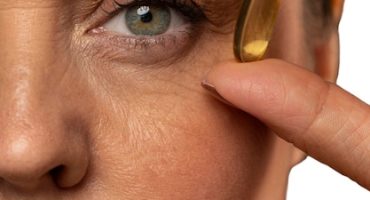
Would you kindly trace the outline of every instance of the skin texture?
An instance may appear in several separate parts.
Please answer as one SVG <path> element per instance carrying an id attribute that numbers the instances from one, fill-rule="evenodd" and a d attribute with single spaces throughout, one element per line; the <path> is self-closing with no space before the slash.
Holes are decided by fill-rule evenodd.
<path id="1" fill-rule="evenodd" d="M 190 34 L 175 45 L 166 48 L 152 47 L 156 50 L 131 49 L 118 40 L 102 34 L 92 34 L 88 31 L 96 27 L 101 17 L 96 11 L 101 1 L 35 0 L 31 1 L 3 0 L 0 4 L 0 194 L 0 200 L 25 199 L 128 199 L 210 199 L 214 200 L 239 199 L 285 199 L 287 179 L 290 169 L 304 157 L 303 153 L 274 134 L 270 128 L 247 113 L 219 102 L 200 86 L 200 81 L 221 62 L 234 60 L 232 49 L 233 33 L 237 10 L 240 2 L 222 1 L 226 6 L 216 1 L 198 2 L 205 11 L 206 20 L 197 25 L 196 34 Z M 281 59 L 333 77 L 337 67 L 337 32 L 334 26 L 330 32 L 330 39 L 316 43 L 311 49 L 305 43 L 305 38 L 302 1 L 283 0 L 283 4 L 268 57 Z M 315 50 L 322 52 L 319 56 L 315 56 Z"/>
<path id="2" fill-rule="evenodd" d="M 259 118 L 281 137 L 295 145 L 311 156 L 327 164 L 343 174 L 351 178 L 366 188 L 370 190 L 370 178 L 368 170 L 370 163 L 366 156 L 369 152 L 369 135 L 370 125 L 369 120 L 370 106 L 356 98 L 334 84 L 325 81 L 318 76 L 294 65 L 277 60 L 266 60 L 266 61 L 249 64 L 241 64 L 229 63 L 215 69 L 208 76 L 209 84 L 213 83 L 221 95 L 235 106 Z"/>

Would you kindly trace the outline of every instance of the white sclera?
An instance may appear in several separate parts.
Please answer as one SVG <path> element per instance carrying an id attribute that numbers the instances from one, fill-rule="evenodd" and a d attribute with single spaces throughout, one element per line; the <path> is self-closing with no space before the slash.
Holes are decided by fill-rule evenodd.
<path id="1" fill-rule="evenodd" d="M 127 13 L 127 9 L 128 8 L 124 9 L 118 14 L 104 24 L 103 26 L 106 30 L 113 31 L 113 32 L 121 34 L 121 35 L 130 36 L 134 35 L 129 29 L 125 20 L 125 16 Z M 166 33 L 174 32 L 174 31 L 178 30 L 178 28 L 187 24 L 188 23 L 183 15 L 179 12 L 172 8 L 169 8 L 171 13 L 171 19 L 170 25 Z M 142 6 L 137 10 L 137 14 L 142 15 L 147 13 L 144 12 L 150 12 L 150 7 L 148 6 Z"/>

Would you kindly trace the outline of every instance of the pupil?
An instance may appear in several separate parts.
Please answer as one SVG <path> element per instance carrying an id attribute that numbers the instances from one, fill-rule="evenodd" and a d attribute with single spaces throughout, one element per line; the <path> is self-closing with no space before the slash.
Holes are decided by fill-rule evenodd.
<path id="1" fill-rule="evenodd" d="M 150 12 L 147 13 L 143 15 L 140 15 L 141 21 L 144 23 L 148 23 L 152 21 L 153 17 L 152 13 Z"/>

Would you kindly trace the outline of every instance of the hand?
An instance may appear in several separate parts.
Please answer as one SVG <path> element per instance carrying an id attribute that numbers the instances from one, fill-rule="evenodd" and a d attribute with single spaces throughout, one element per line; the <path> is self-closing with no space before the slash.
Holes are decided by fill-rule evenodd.
<path id="1" fill-rule="evenodd" d="M 254 116 L 263 122 L 279 136 L 285 140 L 292 143 L 304 152 L 322 162 L 327 164 L 339 172 L 349 177 L 370 191 L 370 106 L 334 84 L 325 81 L 315 74 L 297 66 L 277 60 L 267 60 L 253 63 L 228 63 L 220 66 L 211 71 L 203 83 L 204 87 L 218 92 L 221 98 L 238 108 Z"/>

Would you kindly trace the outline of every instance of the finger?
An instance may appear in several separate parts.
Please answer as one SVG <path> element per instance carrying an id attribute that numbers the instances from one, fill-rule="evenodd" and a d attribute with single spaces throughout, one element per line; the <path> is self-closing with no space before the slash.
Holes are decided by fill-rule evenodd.
<path id="1" fill-rule="evenodd" d="M 366 188 L 370 190 L 370 109 L 368 105 L 337 86 L 323 80 L 318 76 L 300 67 L 277 60 L 267 60 L 254 63 L 244 63 L 240 64 L 234 63 L 223 64 L 210 72 L 205 83 L 212 87 L 225 99 L 237 107 L 261 120 L 282 138 L 290 142 L 311 156 L 329 165 L 338 171 L 353 179 Z"/>

